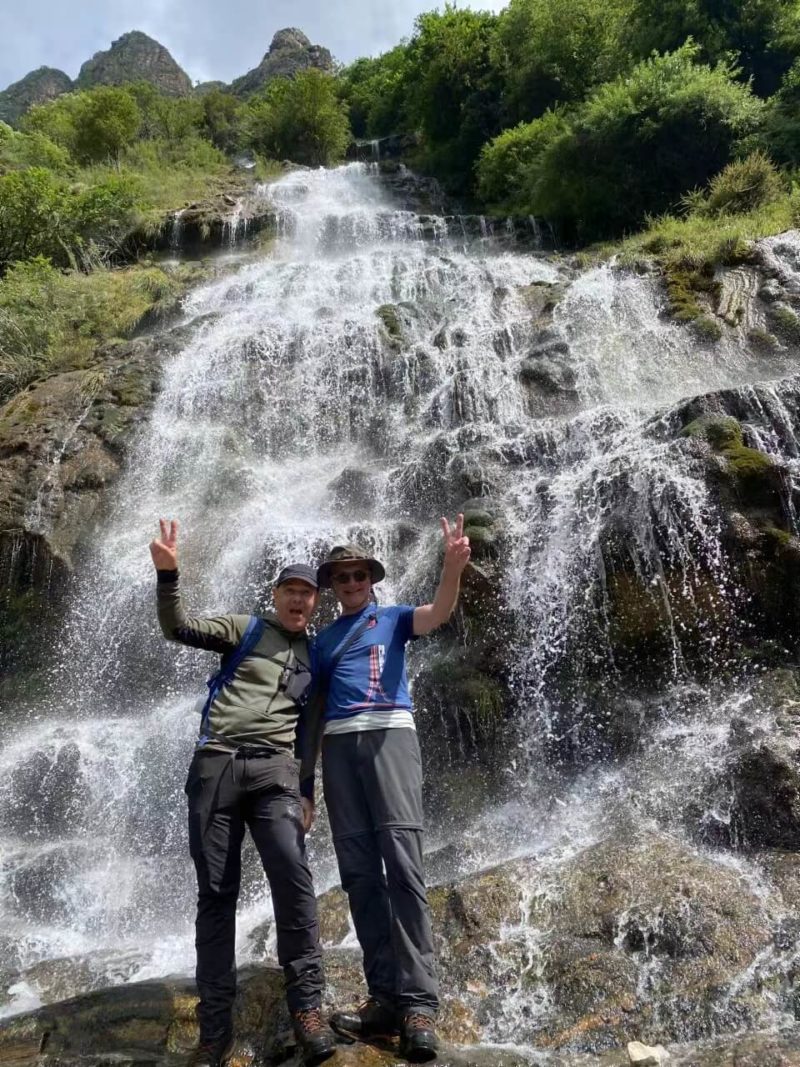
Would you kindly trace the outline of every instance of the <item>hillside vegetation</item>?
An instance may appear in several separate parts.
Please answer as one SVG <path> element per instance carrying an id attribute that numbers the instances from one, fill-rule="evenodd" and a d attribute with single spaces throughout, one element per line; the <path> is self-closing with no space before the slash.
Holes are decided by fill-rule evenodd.
<path id="1" fill-rule="evenodd" d="M 484 212 L 539 216 L 550 223 L 562 243 L 575 246 L 624 241 L 624 257 L 655 256 L 692 283 L 717 262 L 743 257 L 747 240 L 797 224 L 796 174 L 800 161 L 800 16 L 795 0 L 747 0 L 725 4 L 703 0 L 515 0 L 499 15 L 449 6 L 418 17 L 412 36 L 381 56 L 364 58 L 334 72 L 314 67 L 271 79 L 246 98 L 215 84 L 184 96 L 168 95 L 144 81 L 68 92 L 24 112 L 15 129 L 0 122 L 0 400 L 71 358 L 71 331 L 61 321 L 43 342 L 34 325 L 40 313 L 59 318 L 57 290 L 108 291 L 108 271 L 130 263 L 133 236 L 154 232 L 170 212 L 220 191 L 233 180 L 233 160 L 245 153 L 263 167 L 278 159 L 316 167 L 340 161 L 352 139 L 411 133 L 417 146 L 408 163 L 439 178 L 449 192 Z M 150 275 L 121 315 L 101 316 L 87 330 L 100 341 L 132 327 L 142 309 L 142 291 L 162 292 Z"/>

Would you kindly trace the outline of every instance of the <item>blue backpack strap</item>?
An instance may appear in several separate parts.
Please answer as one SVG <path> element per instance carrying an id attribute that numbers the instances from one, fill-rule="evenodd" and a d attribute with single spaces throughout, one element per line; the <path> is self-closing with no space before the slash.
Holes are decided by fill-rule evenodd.
<path id="1" fill-rule="evenodd" d="M 260 640 L 265 628 L 265 621 L 260 616 L 251 616 L 238 645 L 225 659 L 220 668 L 208 681 L 209 694 L 203 709 L 201 719 L 200 733 L 201 737 L 205 734 L 211 706 L 221 690 L 231 682 L 240 663 L 249 656 Z"/>

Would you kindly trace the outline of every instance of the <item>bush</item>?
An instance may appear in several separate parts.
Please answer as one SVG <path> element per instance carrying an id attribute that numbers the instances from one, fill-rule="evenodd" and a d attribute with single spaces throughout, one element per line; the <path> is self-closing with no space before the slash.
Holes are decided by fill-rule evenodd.
<path id="1" fill-rule="evenodd" d="M 173 308 L 188 284 L 195 280 L 195 272 L 188 268 L 173 272 L 156 267 L 62 273 L 44 258 L 38 257 L 27 262 L 15 264 L 0 283 L 0 403 L 35 381 L 53 372 L 85 368 L 94 361 L 97 343 L 129 335 L 146 314 L 165 312 Z"/>
<path id="2" fill-rule="evenodd" d="M 478 165 L 478 191 L 481 199 L 495 210 L 528 215 L 531 211 L 529 203 L 528 173 L 542 154 L 556 139 L 569 131 L 569 124 L 565 111 L 547 111 L 539 120 L 506 130 L 483 148 Z"/>
<path id="3" fill-rule="evenodd" d="M 123 148 L 137 137 L 142 121 L 142 114 L 131 93 L 122 88 L 102 86 L 86 93 L 79 94 L 80 106 L 75 113 L 75 131 L 74 154 L 77 160 L 83 163 L 100 162 L 110 159 L 118 161 Z"/>
<path id="4" fill-rule="evenodd" d="M 756 139 L 771 157 L 780 163 L 796 166 L 800 166 L 800 60 L 798 60 L 787 73 L 778 92 L 768 101 L 763 129 Z"/>
<path id="5" fill-rule="evenodd" d="M 551 136 L 537 158 L 527 167 L 519 196 L 522 208 L 545 217 L 558 226 L 567 238 L 591 239 L 616 235 L 641 225 L 646 218 L 674 208 L 688 189 L 705 184 L 728 163 L 738 143 L 755 129 L 763 112 L 763 104 L 735 79 L 735 72 L 723 63 L 714 68 L 696 63 L 698 48 L 689 43 L 673 54 L 654 57 L 638 65 L 630 74 L 603 85 L 571 115 L 567 131 Z"/>
<path id="6" fill-rule="evenodd" d="M 696 213 L 703 215 L 746 214 L 779 199 L 785 192 L 780 176 L 773 163 L 761 152 L 754 152 L 742 160 L 734 161 L 713 178 L 707 194 L 695 208 Z"/>
<path id="7" fill-rule="evenodd" d="M 61 173 L 70 169 L 71 161 L 68 152 L 37 131 L 28 135 L 16 131 L 0 121 L 0 174 L 9 169 L 33 166 L 47 168 Z"/>
<path id="8" fill-rule="evenodd" d="M 345 105 L 339 98 L 334 77 L 315 68 L 298 73 L 293 79 L 274 79 L 263 93 L 250 102 L 248 120 L 249 142 L 255 150 L 273 158 L 286 159 L 310 166 L 328 165 L 342 159 L 350 139 L 350 129 Z"/>
<path id="9" fill-rule="evenodd" d="M 47 257 L 57 264 L 66 266 L 98 256 L 103 257 L 114 251 L 127 233 L 135 227 L 142 206 L 137 183 L 125 176 L 111 176 L 89 187 L 74 187 L 44 168 L 29 168 L 0 177 L 0 276 L 14 262 L 40 256 Z"/>

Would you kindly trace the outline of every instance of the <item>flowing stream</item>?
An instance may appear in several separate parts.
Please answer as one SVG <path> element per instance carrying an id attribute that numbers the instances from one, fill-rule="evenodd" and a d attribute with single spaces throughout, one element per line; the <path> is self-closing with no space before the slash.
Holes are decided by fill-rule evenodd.
<path id="1" fill-rule="evenodd" d="M 191 340 L 165 366 L 162 390 L 77 578 L 62 643 L 54 652 L 41 698 L 7 713 L 14 723 L 0 750 L 0 889 L 4 918 L 0 934 L 9 973 L 66 957 L 82 960 L 87 986 L 103 980 L 131 980 L 193 969 L 194 878 L 185 844 L 183 783 L 197 725 L 192 707 L 214 660 L 163 641 L 154 616 L 154 577 L 146 548 L 161 515 L 180 518 L 183 593 L 193 612 L 245 611 L 266 605 L 270 579 L 288 559 L 316 560 L 331 541 L 358 538 L 372 547 L 388 566 L 381 600 L 416 600 L 429 594 L 436 578 L 437 518 L 474 496 L 492 497 L 503 513 L 509 552 L 502 594 L 513 624 L 507 652 L 520 740 L 515 760 L 516 794 L 490 802 L 460 833 L 460 871 L 527 854 L 555 864 L 595 839 L 621 810 L 641 822 L 681 831 L 676 806 L 688 781 L 711 773 L 727 723 L 749 694 L 697 686 L 689 677 L 675 590 L 699 602 L 707 574 L 716 576 L 711 608 L 722 613 L 738 594 L 722 556 L 719 523 L 704 480 L 677 444 L 669 410 L 682 398 L 722 388 L 745 389 L 764 450 L 797 464 L 800 436 L 788 356 L 764 362 L 729 341 L 700 352 L 687 331 L 661 317 L 663 294 L 654 280 L 601 267 L 580 274 L 555 257 L 454 234 L 454 228 L 397 209 L 371 166 L 354 164 L 331 171 L 293 172 L 261 192 L 281 211 L 280 238 L 262 258 L 192 293 L 184 307 Z M 654 726 L 646 754 L 559 780 L 539 774 L 543 745 L 571 732 L 577 750 L 584 742 L 598 662 L 616 669 L 604 613 L 604 540 L 617 515 L 624 516 L 623 549 L 664 613 L 667 655 L 651 700 Z M 561 409 L 534 396 L 518 375 L 533 333 L 532 298 L 546 290 L 561 295 L 545 341 L 568 353 L 570 377 Z M 487 1020 L 486 1039 L 508 1041 L 548 1003 L 522 988 Z M 239 930 L 241 959 L 248 953 L 247 934 L 268 912 L 268 896 L 252 850 L 245 867 Z M 319 890 L 337 882 L 324 825 L 310 840 Z M 571 663 L 568 708 L 553 700 L 551 683 L 567 660 Z M 36 1000 L 29 982 L 16 981 L 5 1011 L 23 1010 Z M 433 823 L 430 844 L 445 844 L 449 831 Z M 675 774 L 675 760 L 694 772 Z"/>

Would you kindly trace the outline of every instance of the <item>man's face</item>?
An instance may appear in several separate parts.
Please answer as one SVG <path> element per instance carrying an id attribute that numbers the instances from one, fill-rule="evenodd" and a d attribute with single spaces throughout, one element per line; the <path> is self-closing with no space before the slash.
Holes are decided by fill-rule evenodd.
<path id="1" fill-rule="evenodd" d="M 361 560 L 336 563 L 331 566 L 331 582 L 333 590 L 342 607 L 346 611 L 353 611 L 362 608 L 369 602 L 372 585 L 368 562 Z"/>
<path id="2" fill-rule="evenodd" d="M 286 629 L 293 632 L 301 632 L 306 628 L 317 606 L 319 598 L 319 592 L 314 587 L 300 579 L 293 578 L 282 583 L 273 589 L 273 600 L 276 614 L 281 625 Z"/>

